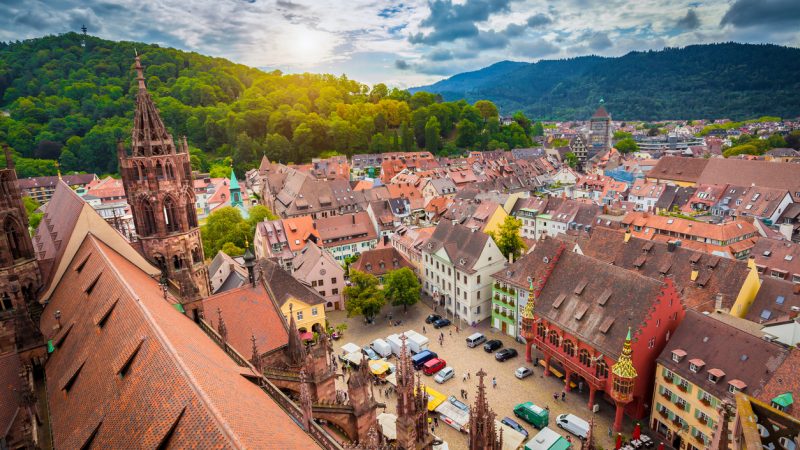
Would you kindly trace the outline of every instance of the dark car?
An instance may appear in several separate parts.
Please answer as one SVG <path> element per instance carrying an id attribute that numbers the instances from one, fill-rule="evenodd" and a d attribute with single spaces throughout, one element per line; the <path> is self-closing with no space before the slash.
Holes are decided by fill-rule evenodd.
<path id="1" fill-rule="evenodd" d="M 512 348 L 506 348 L 497 352 L 495 355 L 496 360 L 502 362 L 512 358 L 518 356 L 517 350 Z"/>
<path id="2" fill-rule="evenodd" d="M 483 347 L 486 352 L 489 353 L 493 352 L 503 347 L 503 343 L 499 340 L 494 339 L 486 342 Z"/>
<path id="3" fill-rule="evenodd" d="M 501 421 L 504 425 L 506 425 L 515 430 L 521 433 L 527 438 L 528 436 L 528 431 L 515 421 L 512 419 L 508 417 L 504 417 Z"/>
<path id="4" fill-rule="evenodd" d="M 425 322 L 428 324 L 434 323 L 436 321 L 441 319 L 441 316 L 436 314 L 431 314 L 426 318 Z"/>
<path id="5" fill-rule="evenodd" d="M 450 320 L 446 318 L 441 318 L 433 322 L 433 324 L 434 328 L 438 329 L 443 327 L 448 326 L 452 323 L 451 322 Z"/>

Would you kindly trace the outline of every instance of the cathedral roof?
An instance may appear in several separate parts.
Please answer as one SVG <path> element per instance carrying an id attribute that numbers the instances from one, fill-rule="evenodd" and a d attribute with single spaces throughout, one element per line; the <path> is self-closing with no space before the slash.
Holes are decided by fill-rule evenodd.
<path id="1" fill-rule="evenodd" d="M 123 254 L 136 265 L 149 274 L 159 274 L 158 270 L 146 261 L 127 241 L 121 234 L 104 220 L 91 206 L 86 203 L 65 183 L 59 182 L 37 230 L 33 242 L 42 273 L 45 290 L 41 298 L 47 300 L 64 274 L 80 243 L 85 236 L 90 233 L 103 239 L 106 244 Z"/>
<path id="2" fill-rule="evenodd" d="M 246 377 L 255 377 L 249 367 L 240 367 L 190 319 L 173 308 L 171 298 L 166 302 L 157 278 L 147 273 L 92 234 L 82 239 L 65 275 L 54 291 L 48 307 L 60 310 L 62 329 L 53 339 L 56 348 L 47 363 L 47 388 L 54 444 L 61 448 L 80 448 L 90 443 L 101 448 L 122 448 L 135 441 L 149 447 L 181 448 L 198 445 L 217 448 L 316 448 L 316 444 L 271 398 Z M 52 314 L 42 316 L 42 329 L 49 333 L 58 327 Z"/>

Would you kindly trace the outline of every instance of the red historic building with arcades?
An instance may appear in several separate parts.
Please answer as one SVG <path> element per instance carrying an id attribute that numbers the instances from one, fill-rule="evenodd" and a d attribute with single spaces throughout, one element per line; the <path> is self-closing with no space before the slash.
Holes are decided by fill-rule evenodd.
<path id="1" fill-rule="evenodd" d="M 593 408 L 599 395 L 616 408 L 615 430 L 621 430 L 623 413 L 637 420 L 647 417 L 656 359 L 685 314 L 679 294 L 670 278 L 658 280 L 576 253 L 565 251 L 563 246 L 556 249 L 550 246 L 548 256 L 533 252 L 526 257 L 541 258 L 541 268 L 535 271 L 528 302 L 522 314 L 522 333 L 527 342 L 527 359 L 532 360 L 532 345 L 542 353 L 544 366 L 564 375 L 566 391 L 581 385 L 589 392 L 589 409 Z M 551 370 L 545 370 L 545 376 L 552 376 Z"/>

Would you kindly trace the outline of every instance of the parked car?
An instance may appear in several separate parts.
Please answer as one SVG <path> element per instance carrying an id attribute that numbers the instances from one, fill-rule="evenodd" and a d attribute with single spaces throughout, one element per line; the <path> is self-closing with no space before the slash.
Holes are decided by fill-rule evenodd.
<path id="1" fill-rule="evenodd" d="M 527 438 L 528 437 L 528 433 L 526 429 L 522 427 L 522 426 L 512 419 L 508 417 L 504 417 L 501 421 L 503 424 L 508 426 L 516 431 L 520 432 L 522 434 Z"/>
<path id="2" fill-rule="evenodd" d="M 581 439 L 584 439 L 588 436 L 589 426 L 588 422 L 572 414 L 562 414 L 557 417 L 557 426 L 575 435 Z"/>
<path id="3" fill-rule="evenodd" d="M 434 377 L 434 381 L 441 384 L 454 377 L 455 373 L 453 367 L 445 367 L 438 372 Z"/>
<path id="4" fill-rule="evenodd" d="M 484 349 L 487 353 L 491 353 L 503 347 L 503 345 L 502 341 L 495 339 L 487 341 L 484 345 Z"/>
<path id="5" fill-rule="evenodd" d="M 436 359 L 438 355 L 436 353 L 429 350 L 425 350 L 412 356 L 411 360 L 415 370 L 419 370 L 423 367 L 425 363 L 432 359 Z"/>
<path id="6" fill-rule="evenodd" d="M 512 358 L 518 356 L 517 350 L 512 348 L 506 348 L 499 351 L 495 354 L 495 360 L 502 362 Z"/>
<path id="7" fill-rule="evenodd" d="M 514 411 L 515 416 L 522 419 L 535 427 L 540 429 L 547 426 L 549 422 L 549 411 L 536 405 L 531 402 L 525 402 L 515 406 Z"/>
<path id="8" fill-rule="evenodd" d="M 442 328 L 448 326 L 452 323 L 451 322 L 450 320 L 446 318 L 441 318 L 433 322 L 433 327 L 437 329 Z"/>
<path id="9" fill-rule="evenodd" d="M 362 348 L 362 351 L 366 356 L 369 360 L 376 360 L 380 359 L 380 356 L 370 347 L 366 346 Z"/>
<path id="10" fill-rule="evenodd" d="M 440 319 L 441 319 L 441 316 L 437 314 L 431 314 L 426 318 L 425 322 L 428 324 L 431 324 Z"/>
<path id="11" fill-rule="evenodd" d="M 442 359 L 437 358 L 427 361 L 423 366 L 423 373 L 430 376 L 435 374 L 446 367 L 446 361 Z"/>
<path id="12" fill-rule="evenodd" d="M 469 348 L 473 348 L 477 346 L 486 341 L 486 337 L 483 334 L 479 333 L 475 333 L 466 338 L 467 347 L 468 346 Z"/>
<path id="13" fill-rule="evenodd" d="M 520 367 L 515 370 L 515 377 L 519 379 L 523 379 L 533 374 L 533 370 L 531 368 L 522 366 L 524 367 Z"/>

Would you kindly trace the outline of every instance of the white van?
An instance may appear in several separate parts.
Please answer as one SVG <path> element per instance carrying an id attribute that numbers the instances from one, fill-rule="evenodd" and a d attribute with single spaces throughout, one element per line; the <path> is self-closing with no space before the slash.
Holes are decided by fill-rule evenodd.
<path id="1" fill-rule="evenodd" d="M 469 348 L 473 348 L 481 344 L 486 341 L 486 337 L 483 334 L 479 333 L 475 333 L 470 336 L 466 338 L 466 343 Z"/>
<path id="2" fill-rule="evenodd" d="M 379 338 L 374 340 L 371 344 L 372 349 L 382 357 L 386 358 L 392 354 L 392 350 L 390 344 L 384 340 Z"/>
<path id="3" fill-rule="evenodd" d="M 557 426 L 577 436 L 582 439 L 584 439 L 588 436 L 589 428 L 588 422 L 572 414 L 562 414 L 557 417 L 556 422 Z"/>

